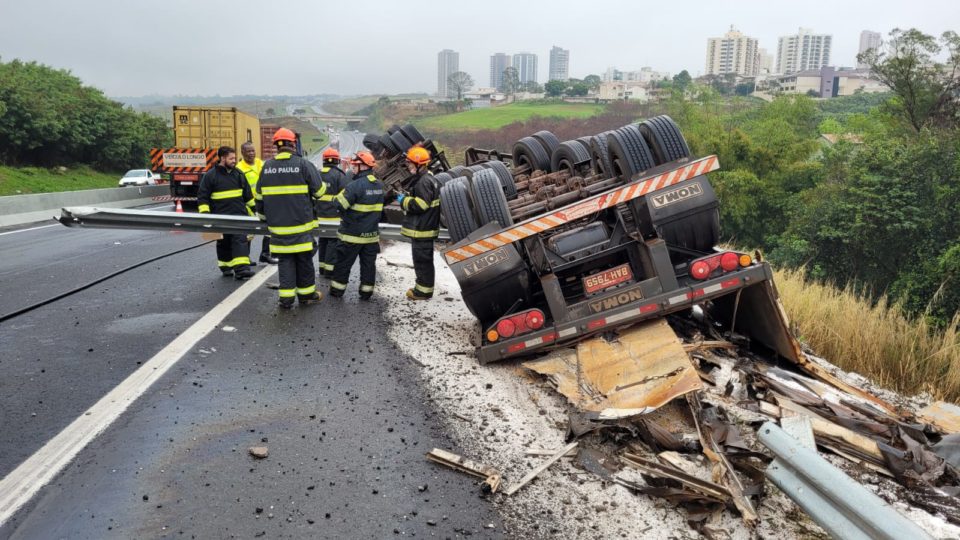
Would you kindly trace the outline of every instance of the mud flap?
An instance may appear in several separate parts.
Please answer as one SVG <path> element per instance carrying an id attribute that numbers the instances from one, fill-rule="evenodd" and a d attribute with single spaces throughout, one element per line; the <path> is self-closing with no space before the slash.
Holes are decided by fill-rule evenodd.
<path id="1" fill-rule="evenodd" d="M 557 351 L 541 359 L 524 363 L 523 366 L 548 377 L 561 393 L 590 419 L 611 420 L 649 413 L 679 396 L 702 388 L 702 383 L 679 338 L 663 318 L 633 326 L 618 333 L 609 341 L 604 337 L 594 337 L 581 342 L 575 348 Z"/>
<path id="2" fill-rule="evenodd" d="M 804 357 L 799 344 L 790 331 L 788 319 L 780 302 L 772 278 L 745 287 L 737 292 L 714 300 L 709 313 L 713 319 L 723 324 L 726 330 L 731 330 L 746 335 L 794 363 L 801 364 Z"/>
<path id="3" fill-rule="evenodd" d="M 772 274 L 768 272 L 768 279 L 756 284 L 747 286 L 735 293 L 714 300 L 708 314 L 715 320 L 722 323 L 726 329 L 745 335 L 767 347 L 822 381 L 867 400 L 889 413 L 897 415 L 896 407 L 877 397 L 840 379 L 825 367 L 808 358 L 802 351 L 799 343 L 790 330 L 789 321 L 773 282 Z"/>

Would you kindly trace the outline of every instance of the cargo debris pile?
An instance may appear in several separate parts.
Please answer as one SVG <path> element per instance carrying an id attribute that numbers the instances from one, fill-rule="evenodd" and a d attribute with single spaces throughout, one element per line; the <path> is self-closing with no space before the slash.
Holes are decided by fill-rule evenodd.
<path id="1" fill-rule="evenodd" d="M 756 433 L 766 422 L 776 422 L 796 438 L 810 437 L 823 454 L 855 479 L 882 486 L 890 501 L 903 501 L 960 525 L 960 509 L 956 443 L 960 409 L 940 402 L 917 411 L 905 403 L 894 405 L 843 381 L 843 390 L 817 374 L 837 369 L 809 353 L 805 358 L 818 368 L 809 372 L 795 366 L 781 367 L 750 348 L 747 338 L 736 334 L 721 335 L 711 323 L 683 315 L 676 315 L 604 335 L 602 341 L 583 342 L 574 350 L 560 350 L 521 365 L 541 375 L 569 401 L 568 446 L 552 454 L 547 466 L 564 456 L 607 484 L 620 484 L 636 492 L 662 498 L 683 509 L 690 525 L 703 534 L 716 537 L 720 514 L 733 511 L 750 527 L 759 523 L 758 506 L 772 487 L 764 476 L 773 459 Z M 897 514 L 891 508 L 867 510 Z"/>

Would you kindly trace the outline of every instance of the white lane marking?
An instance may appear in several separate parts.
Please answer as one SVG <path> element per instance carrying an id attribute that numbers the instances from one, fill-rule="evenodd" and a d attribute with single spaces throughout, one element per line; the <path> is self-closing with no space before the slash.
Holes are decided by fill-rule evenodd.
<path id="1" fill-rule="evenodd" d="M 271 266 L 260 271 L 181 334 L 42 447 L 0 481 L 0 525 L 4 524 L 19 508 L 27 502 L 80 452 L 88 444 L 109 426 L 179 360 L 248 297 L 263 286 L 266 280 L 276 274 L 277 266 Z"/>
<path id="2" fill-rule="evenodd" d="M 42 229 L 58 226 L 63 226 L 58 223 L 53 224 L 41 226 L 22 229 L 11 231 L 0 233 L 0 236 L 37 230 Z"/>

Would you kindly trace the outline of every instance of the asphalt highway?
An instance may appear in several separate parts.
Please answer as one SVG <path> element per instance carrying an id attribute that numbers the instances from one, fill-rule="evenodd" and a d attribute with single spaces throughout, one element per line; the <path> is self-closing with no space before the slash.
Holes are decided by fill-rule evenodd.
<path id="1" fill-rule="evenodd" d="M 416 365 L 387 339 L 382 295 L 370 303 L 359 302 L 353 285 L 345 299 L 280 313 L 274 291 L 256 285 L 231 311 L 222 306 L 244 283 L 218 275 L 213 245 L 202 245 L 131 271 L 0 324 L 0 478 L 21 474 L 28 459 L 44 453 L 47 444 L 105 396 L 216 309 L 229 314 L 190 348 L 113 422 L 82 448 L 70 462 L 0 526 L 0 538 L 257 538 L 385 538 L 400 535 L 436 537 L 502 537 L 501 518 L 479 494 L 473 478 L 426 462 L 423 455 L 433 447 L 458 450 L 444 432 L 417 375 Z M 0 317 L 140 261 L 204 243 L 198 234 L 43 227 L 0 230 Z M 259 460 L 248 452 L 254 446 L 267 447 L 268 457 Z M 360 134 L 341 134 L 341 144 L 360 141 Z"/>

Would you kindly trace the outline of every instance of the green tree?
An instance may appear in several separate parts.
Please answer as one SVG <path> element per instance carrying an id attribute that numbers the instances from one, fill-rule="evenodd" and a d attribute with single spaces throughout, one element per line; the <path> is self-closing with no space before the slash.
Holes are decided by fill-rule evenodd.
<path id="1" fill-rule="evenodd" d="M 544 88 L 545 92 L 548 97 L 558 97 L 562 95 L 565 90 L 567 86 L 566 82 L 558 80 L 551 80 L 544 84 Z"/>
<path id="2" fill-rule="evenodd" d="M 673 83 L 676 88 L 682 91 L 686 90 L 690 85 L 692 81 L 692 77 L 690 75 L 687 70 L 683 70 L 673 77 Z"/>
<path id="3" fill-rule="evenodd" d="M 519 71 L 515 68 L 511 66 L 504 69 L 502 79 L 502 91 L 508 95 L 514 95 L 520 88 Z"/>
<path id="4" fill-rule="evenodd" d="M 535 81 L 532 80 L 522 84 L 522 90 L 525 92 L 537 94 L 544 92 L 544 87 Z"/>
<path id="5" fill-rule="evenodd" d="M 448 88 L 456 94 L 456 100 L 461 101 L 465 93 L 470 91 L 473 88 L 474 82 L 472 78 L 468 73 L 462 71 L 458 71 L 449 75 L 447 79 Z"/>
<path id="6" fill-rule="evenodd" d="M 890 104 L 902 114 L 913 129 L 918 131 L 927 126 L 956 126 L 960 112 L 960 37 L 953 31 L 944 32 L 939 40 L 915 29 L 904 30 L 894 29 L 883 47 L 869 50 L 859 55 L 858 60 L 867 64 L 875 77 L 890 88 L 898 98 Z M 947 57 L 946 63 L 935 61 L 942 53 Z"/>
<path id="7" fill-rule="evenodd" d="M 588 85 L 590 90 L 597 90 L 602 82 L 602 78 L 594 74 L 586 76 L 583 80 L 584 83 Z"/>

